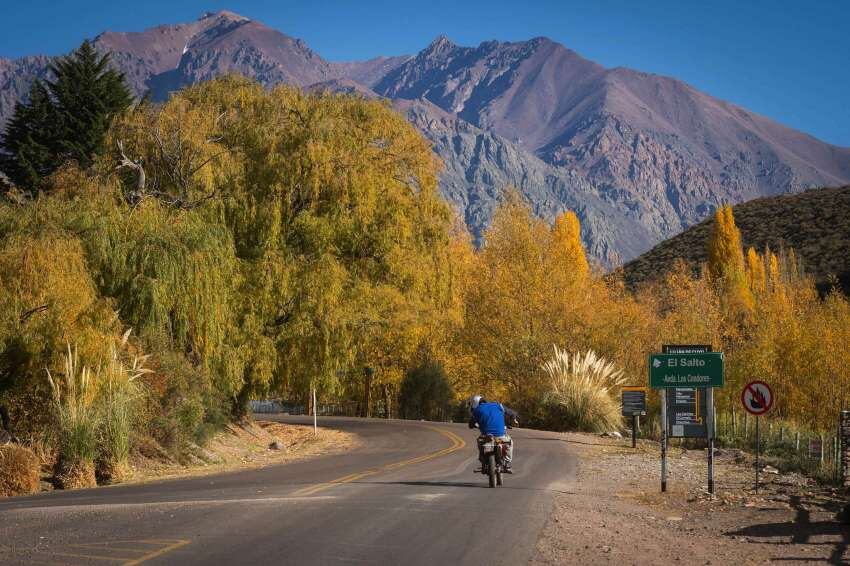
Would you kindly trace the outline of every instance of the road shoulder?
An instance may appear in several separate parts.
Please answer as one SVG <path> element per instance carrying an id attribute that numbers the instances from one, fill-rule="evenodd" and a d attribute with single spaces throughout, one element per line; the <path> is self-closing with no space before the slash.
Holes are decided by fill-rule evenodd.
<path id="1" fill-rule="evenodd" d="M 192 477 L 228 472 L 254 469 L 337 453 L 357 446 L 361 443 L 358 435 L 321 426 L 315 434 L 312 426 L 284 423 L 256 418 L 244 425 L 231 424 L 213 437 L 207 445 L 192 447 L 189 457 L 183 463 L 151 455 L 136 454 L 131 462 L 131 475 L 123 484 L 136 484 L 155 480 Z"/>
<path id="2" fill-rule="evenodd" d="M 636 450 L 627 441 L 580 434 L 566 434 L 563 438 L 576 452 L 580 459 L 577 479 L 572 494 L 556 494 L 552 513 L 538 541 L 536 557 L 531 564 L 595 563 L 656 564 L 677 562 L 688 564 L 759 564 L 772 560 L 787 562 L 827 561 L 841 563 L 849 558 L 850 529 L 835 522 L 835 514 L 842 502 L 838 493 L 810 485 L 800 476 L 771 475 L 766 486 L 757 495 L 753 490 L 753 471 L 745 456 L 736 451 L 723 451 L 716 459 L 716 496 L 710 497 L 706 491 L 706 454 L 704 450 L 671 449 L 668 493 L 660 494 L 660 457 L 656 443 L 642 442 Z"/>

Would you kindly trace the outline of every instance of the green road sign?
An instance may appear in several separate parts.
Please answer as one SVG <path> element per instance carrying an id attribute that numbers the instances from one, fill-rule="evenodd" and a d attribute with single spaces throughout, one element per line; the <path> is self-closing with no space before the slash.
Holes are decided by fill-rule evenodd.
<path id="1" fill-rule="evenodd" d="M 705 353 L 675 354 L 651 354 L 648 359 L 649 367 L 650 387 L 655 388 L 682 387 L 723 387 L 724 380 L 723 363 L 723 354 L 719 352 L 707 352 Z"/>

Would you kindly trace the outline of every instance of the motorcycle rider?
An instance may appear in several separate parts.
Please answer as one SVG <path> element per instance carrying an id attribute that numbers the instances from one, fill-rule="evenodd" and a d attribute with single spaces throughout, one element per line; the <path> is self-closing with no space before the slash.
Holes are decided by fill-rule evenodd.
<path id="1" fill-rule="evenodd" d="M 513 442 L 511 437 L 506 432 L 506 427 L 509 428 L 518 423 L 518 414 L 514 411 L 497 402 L 489 402 L 480 395 L 476 395 L 471 398 L 470 403 L 471 416 L 468 424 L 470 429 L 478 427 L 482 435 L 491 435 L 499 441 L 507 444 L 508 448 L 505 460 L 505 472 L 511 474 L 512 470 Z"/>

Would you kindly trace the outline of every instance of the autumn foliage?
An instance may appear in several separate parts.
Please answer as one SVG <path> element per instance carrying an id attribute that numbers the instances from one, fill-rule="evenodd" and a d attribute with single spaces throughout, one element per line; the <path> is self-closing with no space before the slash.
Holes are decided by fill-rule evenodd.
<path id="1" fill-rule="evenodd" d="M 587 261 L 578 214 L 566 210 L 551 223 L 536 217 L 517 192 L 509 190 L 478 247 L 437 191 L 439 165 L 425 140 L 387 104 L 351 96 L 306 94 L 284 86 L 270 91 L 242 78 L 228 77 L 181 90 L 163 105 L 142 104 L 116 119 L 107 136 L 108 152 L 85 171 L 66 165 L 47 180 L 51 191 L 31 200 L 0 203 L 0 404 L 7 406 L 18 438 L 41 438 L 62 447 L 61 411 L 40 410 L 56 404 L 45 370 L 61 382 L 69 344 L 96 382 L 114 364 L 132 367 L 132 360 L 147 355 L 147 371 L 136 380 L 132 416 L 123 409 L 112 413 L 124 425 L 99 434 L 85 458 L 125 460 L 129 446 L 144 436 L 169 450 L 201 440 L 219 423 L 244 416 L 249 398 L 272 396 L 304 401 L 314 386 L 322 400 L 356 401 L 365 413 L 364 366 L 375 370 L 369 386 L 391 405 L 403 390 L 407 400 L 425 359 L 440 377 L 433 398 L 454 394 L 455 405 L 477 392 L 516 406 L 528 424 L 562 423 L 571 398 L 600 404 L 599 419 L 579 425 L 590 430 L 613 426 L 619 385 L 646 383 L 646 355 L 667 343 L 707 343 L 727 353 L 727 385 L 718 396 L 721 409 L 735 403 L 743 382 L 758 377 L 774 385 L 779 416 L 816 428 L 830 427 L 848 389 L 850 304 L 838 291 L 819 297 L 792 250 L 743 250 L 731 207 L 718 209 L 706 264 L 698 274 L 684 264 L 674 264 L 660 281 L 634 291 Z M 551 369 L 553 346 L 566 357 L 591 351 L 620 372 L 601 397 L 568 396 L 572 373 Z M 416 389 L 417 407 L 431 402 Z M 102 440 L 112 434 L 112 449 Z"/>

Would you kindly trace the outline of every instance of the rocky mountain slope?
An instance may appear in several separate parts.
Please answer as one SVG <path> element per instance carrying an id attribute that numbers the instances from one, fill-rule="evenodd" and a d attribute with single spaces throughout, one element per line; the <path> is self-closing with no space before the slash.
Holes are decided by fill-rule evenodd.
<path id="1" fill-rule="evenodd" d="M 105 32 L 94 40 L 99 49 L 112 52 L 117 66 L 125 73 L 136 95 L 149 91 L 160 101 L 176 88 L 228 72 L 242 73 L 267 85 L 282 84 L 389 98 L 430 141 L 445 164 L 440 187 L 478 237 L 486 226 L 502 192 L 510 184 L 522 190 L 537 213 L 549 219 L 565 208 L 575 208 L 583 222 L 585 242 L 593 255 L 608 266 L 627 261 L 659 242 L 704 219 L 717 205 L 818 187 L 850 183 L 850 149 L 834 147 L 736 106 L 711 97 L 675 79 L 619 68 L 607 69 L 544 37 L 513 43 L 490 41 L 475 47 L 462 47 L 441 36 L 415 56 L 380 57 L 364 62 L 328 63 L 301 41 L 232 12 L 216 12 L 190 23 L 161 26 L 140 32 Z M 34 77 L 42 75 L 48 59 L 31 57 L 12 61 L 0 59 L 0 124 L 9 117 L 14 101 L 25 93 Z"/>
<path id="2" fill-rule="evenodd" d="M 675 79 L 620 68 L 606 69 L 543 37 L 516 43 L 486 42 L 475 48 L 458 46 L 441 36 L 416 56 L 389 73 L 373 88 L 380 94 L 393 98 L 423 98 L 471 123 L 505 137 L 550 164 L 577 173 L 598 188 L 603 198 L 642 224 L 660 240 L 700 220 L 717 205 L 818 186 L 846 183 L 850 178 L 850 150 L 831 146 L 726 102 L 712 98 Z"/>
<path id="3" fill-rule="evenodd" d="M 793 247 L 802 264 L 805 273 L 812 276 L 822 291 L 828 290 L 834 280 L 850 293 L 850 256 L 847 252 L 850 247 L 850 185 L 840 188 L 813 189 L 798 194 L 759 198 L 733 207 L 736 223 L 741 232 L 743 244 L 746 248 L 751 246 L 762 252 L 767 245 L 774 250 Z M 714 220 L 710 218 L 661 243 L 622 267 L 622 273 L 628 285 L 635 287 L 662 276 L 677 259 L 682 259 L 696 267 L 707 260 L 706 247 Z"/>
<path id="4" fill-rule="evenodd" d="M 2 127 L 11 116 L 16 102 L 28 92 L 33 81 L 37 78 L 45 78 L 48 71 L 49 58 L 44 56 L 29 56 L 14 60 L 0 58 L 0 127 Z"/>

